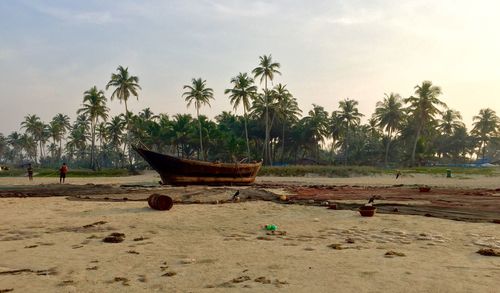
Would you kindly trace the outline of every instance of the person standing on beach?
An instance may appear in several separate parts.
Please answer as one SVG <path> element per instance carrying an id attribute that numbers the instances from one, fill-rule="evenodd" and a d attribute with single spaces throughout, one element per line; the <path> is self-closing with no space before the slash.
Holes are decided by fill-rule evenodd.
<path id="1" fill-rule="evenodd" d="M 64 162 L 59 170 L 60 172 L 60 184 L 65 182 L 66 175 L 68 171 L 68 168 L 65 162 Z"/>
<path id="2" fill-rule="evenodd" d="M 32 181 L 33 179 L 33 171 L 32 164 L 29 164 L 27 169 L 28 177 L 29 177 L 29 181 Z"/>

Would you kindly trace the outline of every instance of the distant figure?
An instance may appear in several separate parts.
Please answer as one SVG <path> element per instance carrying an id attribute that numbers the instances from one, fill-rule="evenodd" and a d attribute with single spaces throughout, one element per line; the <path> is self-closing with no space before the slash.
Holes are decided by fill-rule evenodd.
<path id="1" fill-rule="evenodd" d="M 33 179 L 33 169 L 32 164 L 29 164 L 27 170 L 28 175 L 29 179 L 29 181 L 32 181 Z"/>
<path id="2" fill-rule="evenodd" d="M 65 183 L 65 181 L 66 175 L 68 171 L 68 167 L 67 167 L 66 163 L 63 163 L 60 169 L 59 168 L 60 174 L 60 183 Z"/>
<path id="3" fill-rule="evenodd" d="M 397 170 L 396 177 L 397 180 L 400 176 L 401 175 L 401 171 L 399 170 Z"/>

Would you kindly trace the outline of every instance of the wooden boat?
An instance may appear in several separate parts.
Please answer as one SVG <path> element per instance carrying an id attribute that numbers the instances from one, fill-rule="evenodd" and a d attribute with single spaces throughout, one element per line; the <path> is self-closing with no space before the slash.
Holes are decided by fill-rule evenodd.
<path id="1" fill-rule="evenodd" d="M 179 158 L 155 152 L 138 147 L 133 147 L 136 152 L 144 158 L 152 168 L 158 172 L 162 180 L 161 184 L 182 185 L 204 184 L 207 185 L 247 185 L 253 183 L 258 172 L 262 164 L 262 161 L 254 163 L 216 163 L 196 160 L 184 159 Z"/>

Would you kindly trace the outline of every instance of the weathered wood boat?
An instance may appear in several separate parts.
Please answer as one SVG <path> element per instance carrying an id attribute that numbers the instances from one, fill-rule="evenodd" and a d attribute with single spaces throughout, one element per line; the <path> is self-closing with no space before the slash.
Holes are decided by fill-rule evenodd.
<path id="1" fill-rule="evenodd" d="M 158 172 L 162 180 L 161 184 L 182 185 L 192 185 L 196 184 L 209 185 L 247 185 L 253 183 L 258 172 L 262 164 L 262 161 L 254 163 L 225 163 L 211 162 L 179 158 L 155 152 L 138 147 L 133 147 L 136 152 L 143 157 L 146 162 L 155 170 Z"/>

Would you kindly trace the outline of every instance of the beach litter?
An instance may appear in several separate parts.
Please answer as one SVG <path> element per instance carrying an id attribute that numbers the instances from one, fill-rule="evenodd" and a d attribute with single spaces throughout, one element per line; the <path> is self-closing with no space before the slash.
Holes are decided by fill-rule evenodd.
<path id="1" fill-rule="evenodd" d="M 361 216 L 366 217 L 370 217 L 374 216 L 374 215 L 376 211 L 376 207 L 370 206 L 363 206 L 359 208 L 359 212 Z"/>
<path id="2" fill-rule="evenodd" d="M 432 187 L 424 186 L 423 187 L 419 187 L 419 192 L 425 193 L 426 192 L 430 192 L 431 188 Z"/>
<path id="3" fill-rule="evenodd" d="M 491 248 L 484 248 L 479 250 L 478 249 L 477 253 L 486 256 L 493 256 L 500 257 L 500 250 L 495 249 Z"/>
<path id="4" fill-rule="evenodd" d="M 124 241 L 125 235 L 124 233 L 120 233 L 114 232 L 104 238 L 103 239 L 102 241 L 106 243 L 119 243 Z"/>
<path id="5" fill-rule="evenodd" d="M 388 251 L 385 253 L 385 257 L 390 257 L 388 258 L 396 256 L 402 257 L 407 256 L 404 253 L 400 252 L 393 251 L 391 250 L 392 251 Z"/>
<path id="6" fill-rule="evenodd" d="M 149 206 L 153 209 L 158 210 L 162 210 L 162 211 L 171 209 L 173 205 L 173 201 L 171 197 L 165 195 L 157 194 L 153 194 L 149 196 L 148 201 Z"/>

